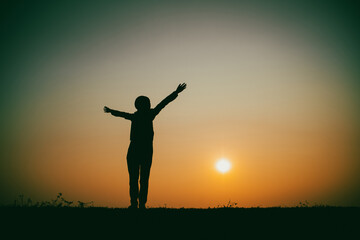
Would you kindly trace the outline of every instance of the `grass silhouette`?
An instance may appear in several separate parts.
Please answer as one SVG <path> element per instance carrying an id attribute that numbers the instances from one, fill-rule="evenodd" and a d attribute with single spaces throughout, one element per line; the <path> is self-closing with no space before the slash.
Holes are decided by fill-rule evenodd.
<path id="1" fill-rule="evenodd" d="M 94 207 L 94 201 L 87 202 L 77 201 L 69 201 L 64 198 L 62 193 L 60 191 L 54 200 L 47 201 L 33 202 L 31 197 L 25 198 L 23 194 L 19 195 L 14 201 L 12 205 L 5 206 L 7 207 L 58 207 L 56 208 L 63 207 L 83 208 L 90 207 Z M 247 208 L 246 209 L 261 208 L 268 208 L 266 209 L 273 208 L 271 209 L 278 208 L 344 208 L 339 206 L 334 206 L 318 203 L 311 204 L 306 200 L 304 201 L 300 201 L 299 204 L 293 207 L 283 206 L 263 207 L 259 206 Z M 212 208 L 208 207 L 207 209 L 223 209 L 240 208 L 245 209 L 245 208 L 238 205 L 239 204 L 230 200 L 226 204 L 218 205 Z M 155 207 L 161 209 L 173 209 L 167 207 L 167 204 L 163 204 L 165 205 L 161 207 Z M 99 208 L 109 208 L 107 207 L 96 207 Z M 186 209 L 182 207 L 177 209 Z M 154 206 L 149 208 L 154 209 Z M 115 207 L 110 209 L 116 209 Z"/>
<path id="2" fill-rule="evenodd" d="M 34 203 L 31 198 L 24 199 L 24 195 L 20 194 L 18 197 L 10 207 L 77 207 L 82 208 L 86 207 L 93 206 L 94 201 L 88 202 L 77 201 L 75 204 L 74 201 L 69 201 L 64 198 L 62 193 L 58 193 L 57 197 L 54 200 L 37 202 Z"/>
<path id="3" fill-rule="evenodd" d="M 51 231 L 51 235 L 46 235 L 46 239 L 52 236 L 75 237 L 83 239 L 87 236 L 93 237 L 97 235 L 101 239 L 116 237 L 126 239 L 152 238 L 169 239 L 233 239 L 248 238 L 252 239 L 273 237 L 290 239 L 300 237 L 323 239 L 328 236 L 346 239 L 358 234 L 358 229 L 357 219 L 360 212 L 360 208 L 353 207 L 330 206 L 319 204 L 311 204 L 307 201 L 300 202 L 296 207 L 255 207 L 247 208 L 241 207 L 236 203 L 231 201 L 213 208 L 170 208 L 166 207 L 149 208 L 145 210 L 134 210 L 122 208 L 96 207 L 93 202 L 69 201 L 64 198 L 63 194 L 59 193 L 55 199 L 49 201 L 35 202 L 21 195 L 10 205 L 0 207 L 0 215 L 4 222 L 0 226 L 4 235 L 7 230 L 12 234 L 24 233 L 27 238 L 31 232 L 36 237 L 40 234 Z"/>

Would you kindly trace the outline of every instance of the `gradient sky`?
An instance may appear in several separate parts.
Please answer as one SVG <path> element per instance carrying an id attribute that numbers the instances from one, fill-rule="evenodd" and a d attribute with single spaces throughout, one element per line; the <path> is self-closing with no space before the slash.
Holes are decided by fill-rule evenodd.
<path id="1" fill-rule="evenodd" d="M 173 91 L 180 82 L 187 82 L 188 88 L 166 107 L 155 120 L 154 158 L 151 172 L 148 207 L 209 207 L 226 204 L 229 200 L 241 206 L 293 206 L 304 200 L 314 203 L 360 206 L 359 151 L 359 71 L 360 13 L 353 1 L 327 1 L 323 4 L 312 1 L 200 1 L 78 1 L 7 1 L 0 3 L 0 70 L 1 90 L 0 204 L 11 203 L 20 193 L 36 201 L 53 199 L 61 191 L 67 200 L 94 201 L 97 206 L 125 207 L 129 204 L 126 154 L 129 143 L 130 121 L 104 114 L 102 110 L 104 105 L 123 111 L 134 112 L 134 99 L 141 94 L 150 97 L 153 106 Z M 232 169 L 226 174 L 217 173 L 214 163 L 223 156 L 231 161 Z"/>

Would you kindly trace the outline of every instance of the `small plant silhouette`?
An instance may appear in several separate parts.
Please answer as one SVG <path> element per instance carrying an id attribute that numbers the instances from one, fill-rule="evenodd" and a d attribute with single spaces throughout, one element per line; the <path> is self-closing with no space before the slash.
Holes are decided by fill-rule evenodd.
<path id="1" fill-rule="evenodd" d="M 93 207 L 93 201 L 89 202 L 84 202 L 78 201 L 78 206 L 76 207 L 84 208 L 85 207 L 89 207 L 89 206 Z"/>
<path id="2" fill-rule="evenodd" d="M 332 207 L 330 206 L 325 204 L 317 203 L 311 204 L 306 200 L 303 202 L 301 202 L 300 200 L 299 205 L 296 206 L 296 208 L 321 208 Z"/>
<path id="3" fill-rule="evenodd" d="M 296 207 L 300 207 L 305 208 L 309 207 L 309 203 L 306 199 L 305 202 L 302 202 L 300 201 L 298 206 Z"/>
<path id="4" fill-rule="evenodd" d="M 18 196 L 18 199 L 14 200 L 14 206 L 27 207 L 33 206 L 33 204 L 31 198 L 26 199 L 25 201 L 24 196 L 24 194 L 23 196 L 22 194 Z"/>
<path id="5" fill-rule="evenodd" d="M 33 201 L 29 197 L 26 201 L 23 194 L 19 195 L 17 199 L 14 202 L 13 206 L 16 207 L 59 207 L 57 208 L 64 207 L 77 207 L 81 208 L 88 207 L 93 207 L 93 201 L 89 202 L 87 202 L 77 201 L 77 204 L 74 204 L 74 201 L 69 201 L 64 198 L 62 193 L 60 192 L 55 199 L 48 201 L 44 201 L 33 203 Z"/>
<path id="6" fill-rule="evenodd" d="M 237 203 L 235 202 L 231 202 L 231 200 L 229 200 L 226 204 L 222 205 L 218 205 L 217 208 L 237 208 Z"/>

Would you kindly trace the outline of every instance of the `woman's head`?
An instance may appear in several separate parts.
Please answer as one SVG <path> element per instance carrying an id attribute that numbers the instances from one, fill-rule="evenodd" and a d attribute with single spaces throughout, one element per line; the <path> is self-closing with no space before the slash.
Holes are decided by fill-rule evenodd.
<path id="1" fill-rule="evenodd" d="M 151 106 L 150 99 L 148 97 L 144 96 L 140 96 L 136 98 L 135 102 L 135 106 L 138 111 L 140 111 L 149 110 Z"/>

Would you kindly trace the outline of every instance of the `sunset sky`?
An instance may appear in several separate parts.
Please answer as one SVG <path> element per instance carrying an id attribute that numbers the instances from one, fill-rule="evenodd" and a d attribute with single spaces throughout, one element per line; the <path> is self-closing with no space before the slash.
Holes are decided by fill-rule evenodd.
<path id="1" fill-rule="evenodd" d="M 189 86 L 158 115 L 155 121 L 154 155 L 150 178 L 148 207 L 211 207 L 235 201 L 239 206 L 296 206 L 300 201 L 343 206 L 360 206 L 359 148 L 360 126 L 359 73 L 360 52 L 359 7 L 347 1 L 328 1 L 323 4 L 306 1 L 264 1 L 7 1 L 0 3 L 0 105 L 1 109 L 0 140 L 0 204 L 10 204 L 20 193 L 37 201 L 53 199 L 60 191 L 67 200 L 93 201 L 96 206 L 125 207 L 129 205 L 128 177 L 126 155 L 129 144 L 130 121 L 103 113 L 104 106 L 127 112 L 135 112 L 134 101 L 139 94 L 149 96 L 153 107 L 174 90 L 179 83 L 186 82 Z M 230 161 L 231 169 L 224 174 L 216 170 L 215 163 L 223 157 Z"/>

